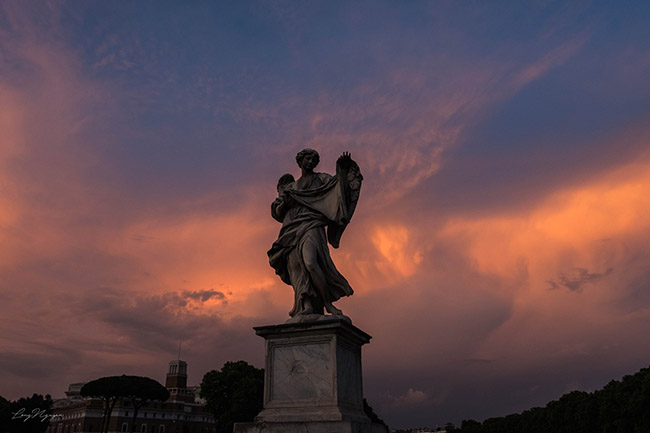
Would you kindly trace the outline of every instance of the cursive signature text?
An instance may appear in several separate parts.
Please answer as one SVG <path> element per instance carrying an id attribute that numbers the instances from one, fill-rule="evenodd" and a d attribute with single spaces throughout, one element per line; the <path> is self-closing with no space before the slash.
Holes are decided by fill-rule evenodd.
<path id="1" fill-rule="evenodd" d="M 23 423 L 33 419 L 39 418 L 41 422 L 45 422 L 61 416 L 57 414 L 47 414 L 45 409 L 34 408 L 30 413 L 26 413 L 26 408 L 22 408 L 17 411 L 12 413 L 12 420 L 18 419 L 18 420 L 22 419 Z"/>

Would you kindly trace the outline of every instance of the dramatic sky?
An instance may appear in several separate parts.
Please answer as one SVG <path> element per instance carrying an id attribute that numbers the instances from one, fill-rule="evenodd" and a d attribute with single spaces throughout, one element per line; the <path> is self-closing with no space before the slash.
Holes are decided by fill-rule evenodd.
<path id="1" fill-rule="evenodd" d="M 135 2 L 17 0 L 0 2 L 0 393 L 9 400 L 41 392 L 61 398 L 69 383 L 115 374 L 147 375 L 163 382 L 168 361 L 176 357 L 180 340 L 192 384 L 227 361 L 243 359 L 262 367 L 263 343 L 251 327 L 284 322 L 292 305 L 292 292 L 268 266 L 266 253 L 281 227 L 269 216 L 277 179 L 284 172 L 300 173 L 293 156 L 305 146 L 321 151 L 320 171 L 333 173 L 337 156 L 349 150 L 365 176 L 357 212 L 333 258 L 356 292 L 336 304 L 374 339 L 363 350 L 365 396 L 391 427 L 423 426 L 505 415 L 541 405 L 571 390 L 592 390 L 650 364 L 650 6 L 645 2 L 323 1 Z"/>

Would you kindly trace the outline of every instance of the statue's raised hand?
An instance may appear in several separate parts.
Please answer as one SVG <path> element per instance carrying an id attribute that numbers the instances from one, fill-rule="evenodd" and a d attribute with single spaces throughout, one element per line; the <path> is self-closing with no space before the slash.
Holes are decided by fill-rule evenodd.
<path id="1" fill-rule="evenodd" d="M 337 165 L 338 164 L 342 166 L 340 167 L 347 168 L 351 165 L 352 161 L 351 156 L 349 152 L 343 152 L 341 156 L 340 156 L 337 161 Z"/>

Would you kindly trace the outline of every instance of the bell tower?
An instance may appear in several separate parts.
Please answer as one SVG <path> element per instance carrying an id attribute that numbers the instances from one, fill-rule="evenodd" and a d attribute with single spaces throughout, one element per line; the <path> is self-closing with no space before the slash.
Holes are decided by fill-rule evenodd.
<path id="1" fill-rule="evenodd" d="M 173 360 L 169 362 L 169 367 L 166 378 L 166 388 L 187 388 L 187 363 L 179 359 L 177 360 Z"/>

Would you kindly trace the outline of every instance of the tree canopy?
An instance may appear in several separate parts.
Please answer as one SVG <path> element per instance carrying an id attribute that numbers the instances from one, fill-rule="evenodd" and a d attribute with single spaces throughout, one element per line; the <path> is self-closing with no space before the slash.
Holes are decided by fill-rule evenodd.
<path id="1" fill-rule="evenodd" d="M 115 376 L 103 377 L 89 382 L 83 386 L 80 392 L 82 396 L 103 398 L 107 397 L 124 398 L 134 398 L 150 400 L 166 401 L 169 397 L 169 393 L 167 389 L 158 382 L 153 379 L 146 377 L 122 375 L 123 376 Z"/>
<path id="2" fill-rule="evenodd" d="M 158 382 L 148 377 L 132 376 L 123 375 L 121 376 L 115 376 L 103 377 L 89 382 L 82 387 L 80 391 L 82 396 L 93 397 L 104 399 L 104 411 L 102 419 L 102 426 L 101 431 L 106 431 L 114 405 L 120 399 L 130 399 L 134 407 L 132 432 L 139 408 L 147 401 L 155 400 L 158 401 L 166 401 L 169 397 L 169 393 L 167 389 Z"/>
<path id="3" fill-rule="evenodd" d="M 206 373 L 201 384 L 201 397 L 205 399 L 207 407 L 215 416 L 217 433 L 231 433 L 235 422 L 251 422 L 262 409 L 263 404 L 264 370 L 256 368 L 244 361 L 226 362 L 220 371 L 213 370 Z"/>
<path id="4" fill-rule="evenodd" d="M 650 368 L 644 368 L 635 374 L 623 377 L 621 381 L 612 380 L 603 389 L 590 393 L 579 391 L 573 391 L 564 395 L 558 400 L 549 402 L 544 408 L 533 408 L 520 414 L 514 414 L 503 417 L 487 419 L 482 423 L 472 420 L 463 420 L 461 428 L 453 431 L 461 433 L 546 433 L 550 432 L 563 433 L 635 433 L 650 432 Z"/>

